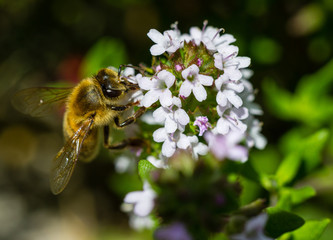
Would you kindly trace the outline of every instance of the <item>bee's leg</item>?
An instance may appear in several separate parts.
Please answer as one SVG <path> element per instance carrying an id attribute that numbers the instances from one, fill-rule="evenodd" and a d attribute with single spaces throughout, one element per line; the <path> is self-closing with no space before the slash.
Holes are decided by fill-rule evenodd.
<path id="1" fill-rule="evenodd" d="M 137 117 L 138 118 L 145 113 L 147 109 L 144 107 L 139 108 L 132 116 L 131 116 L 122 122 L 119 122 L 119 116 L 115 117 L 114 121 L 117 127 L 121 128 L 126 126 L 136 121 Z"/>
<path id="2" fill-rule="evenodd" d="M 111 110 L 118 111 L 124 111 L 133 106 L 137 105 L 137 102 L 132 103 L 131 101 L 131 103 L 124 105 L 108 105 L 108 106 Z"/>
<path id="3" fill-rule="evenodd" d="M 109 130 L 110 132 L 109 126 L 105 126 L 104 129 L 104 147 L 108 149 L 116 150 L 119 149 L 123 149 L 128 146 L 135 147 L 142 147 L 144 142 L 142 139 L 138 138 L 129 138 L 122 141 L 118 143 L 112 144 L 110 144 L 109 139 Z"/>

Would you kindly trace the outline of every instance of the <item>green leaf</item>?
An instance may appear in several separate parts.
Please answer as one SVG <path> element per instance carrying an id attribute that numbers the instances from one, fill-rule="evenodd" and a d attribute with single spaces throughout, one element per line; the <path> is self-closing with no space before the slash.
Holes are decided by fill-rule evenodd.
<path id="1" fill-rule="evenodd" d="M 293 191 L 289 188 L 288 188 L 283 187 L 279 189 L 279 194 L 278 201 L 275 206 L 275 208 L 277 208 L 281 210 L 289 211 L 293 208 L 292 207 L 291 191 Z"/>
<path id="2" fill-rule="evenodd" d="M 150 176 L 151 169 L 152 170 L 156 168 L 148 161 L 146 160 L 140 160 L 138 164 L 138 168 L 139 176 L 141 177 L 142 181 L 147 180 L 149 180 Z"/>
<path id="3" fill-rule="evenodd" d="M 275 238 L 276 238 L 283 234 L 294 230 L 297 229 L 303 225 L 305 221 L 302 218 L 295 214 L 285 211 L 281 211 L 280 209 L 276 208 L 267 208 L 267 213 L 268 211 L 269 216 L 268 220 L 266 224 L 265 230 L 268 236 Z"/>
<path id="4" fill-rule="evenodd" d="M 305 165 L 306 169 L 308 172 L 314 169 L 321 162 L 322 156 L 321 158 L 321 153 L 329 136 L 329 130 L 325 129 L 323 129 L 318 131 L 306 139 L 305 143 L 303 147 L 303 153 Z"/>
<path id="5" fill-rule="evenodd" d="M 298 153 L 297 152 L 293 152 L 289 154 L 288 154 L 286 158 L 283 160 L 278 169 L 276 173 L 276 179 L 278 183 L 279 186 L 283 186 L 293 180 L 297 173 L 300 165 L 301 163 L 301 159 Z"/>
<path id="6" fill-rule="evenodd" d="M 282 210 L 290 210 L 294 205 L 299 204 L 312 197 L 315 196 L 316 192 L 315 191 L 312 187 L 306 186 L 307 187 L 299 188 L 300 189 L 288 188 L 284 187 L 279 189 L 279 197 L 276 206 L 277 207 Z"/>
<path id="7" fill-rule="evenodd" d="M 322 152 L 329 137 L 329 130 L 325 129 L 322 129 L 316 132 L 309 136 L 305 128 L 298 128 L 292 130 L 285 134 L 281 140 L 280 145 L 284 152 L 285 153 L 298 152 L 304 162 L 305 169 L 307 173 L 308 173 L 318 166 L 322 160 Z"/>
<path id="8" fill-rule="evenodd" d="M 326 228 L 329 223 L 330 223 L 330 219 L 322 219 L 324 220 L 316 221 L 307 221 L 303 226 L 292 233 L 292 239 L 295 240 L 318 240 Z"/>
<path id="9" fill-rule="evenodd" d="M 329 62 L 317 72 L 308 76 L 306 76 L 300 79 L 298 86 L 296 90 L 296 93 L 302 95 L 310 95 L 314 98 L 321 97 L 330 90 L 330 85 L 332 85 L 333 83 L 333 60 Z"/>
<path id="10" fill-rule="evenodd" d="M 299 204 L 312 197 L 316 195 L 316 193 L 315 189 L 309 186 L 307 186 L 297 189 L 292 189 L 291 194 L 291 198 L 292 204 Z"/>
<path id="11" fill-rule="evenodd" d="M 273 80 L 269 79 L 264 81 L 263 84 L 264 94 L 269 107 L 272 113 L 276 115 L 277 117 L 288 120 L 296 120 L 310 126 L 318 127 L 325 123 L 330 122 L 333 116 L 333 108 L 331 107 L 333 103 L 333 99 L 329 94 L 329 90 L 331 89 L 333 82 L 333 60 L 314 74 L 302 78 L 296 89 L 296 93 L 293 94 L 280 88 Z"/>
<path id="12" fill-rule="evenodd" d="M 90 76 L 96 73 L 99 69 L 108 67 L 113 66 L 117 68 L 122 64 L 126 64 L 127 60 L 127 56 L 125 46 L 122 42 L 116 39 L 106 37 L 101 39 L 93 46 L 91 48 L 86 55 L 81 68 L 81 76 L 86 77 Z"/>

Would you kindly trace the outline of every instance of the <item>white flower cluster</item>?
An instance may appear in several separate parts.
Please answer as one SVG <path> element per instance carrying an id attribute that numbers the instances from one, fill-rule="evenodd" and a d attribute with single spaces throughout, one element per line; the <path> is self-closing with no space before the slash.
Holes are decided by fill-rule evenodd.
<path id="1" fill-rule="evenodd" d="M 260 107 L 253 102 L 254 98 L 253 87 L 247 79 L 251 76 L 251 71 L 246 69 L 250 64 L 250 58 L 238 56 L 238 47 L 231 44 L 237 40 L 231 34 L 220 34 L 224 30 L 208 26 L 205 21 L 203 29 L 192 27 L 189 34 L 181 34 L 176 24 L 172 24 L 172 29 L 162 33 L 152 28 L 147 35 L 155 44 L 151 47 L 150 51 L 153 56 L 158 56 L 162 54 L 169 56 L 184 48 L 185 43 L 192 43 L 198 47 L 203 45 L 207 50 L 213 62 L 213 67 L 221 73 L 215 79 L 205 72 L 200 72 L 201 66 L 206 62 L 198 55 L 197 61 L 187 66 L 178 62 L 174 63 L 174 69 L 181 74 L 177 75 L 173 72 L 158 65 L 155 74 L 149 78 L 140 74 L 134 75 L 124 72 L 133 83 L 137 83 L 142 90 L 135 97 L 141 102 L 141 106 L 150 107 L 156 102 L 162 105 L 152 113 L 153 122 L 163 124 L 162 128 L 157 129 L 153 134 L 154 141 L 162 143 L 161 154 L 160 158 L 165 160 L 174 155 L 177 149 L 191 149 L 195 158 L 208 152 L 209 148 L 205 143 L 199 142 L 199 138 L 209 129 L 217 139 L 221 139 L 219 135 L 228 136 L 240 135 L 235 145 L 241 141 L 245 140 L 248 148 L 254 147 L 263 148 L 266 144 L 265 138 L 260 134 L 261 128 L 260 122 L 253 116 L 262 114 Z M 214 119 L 210 116 L 193 116 L 189 116 L 189 110 L 182 108 L 182 103 L 188 99 L 193 92 L 194 101 L 198 101 L 198 106 L 204 106 L 207 95 L 216 95 L 216 106 L 208 105 L 212 112 L 218 113 L 218 120 Z M 186 127 L 189 123 L 199 127 L 198 134 L 186 133 Z M 246 157 L 234 160 L 245 161 Z M 209 147 L 215 145 L 208 142 Z M 244 150 L 243 155 L 247 155 L 247 151 Z M 213 140 L 211 136 L 207 139 Z"/>
<path id="2" fill-rule="evenodd" d="M 207 99 L 207 92 L 216 94 L 216 111 L 219 117 L 217 123 L 209 122 L 211 116 L 199 116 L 206 118 L 206 122 L 198 124 L 200 118 L 193 124 L 199 127 L 199 137 L 212 125 L 216 127 L 212 131 L 217 138 L 219 134 L 226 136 L 231 132 L 242 135 L 249 147 L 255 146 L 262 149 L 265 145 L 265 140 L 259 132 L 261 127 L 258 121 L 252 116 L 261 114 L 260 108 L 252 102 L 254 98 L 252 84 L 246 80 L 249 74 L 244 74 L 250 64 L 250 58 L 238 56 L 238 47 L 230 44 L 237 40 L 230 34 L 221 34 L 222 29 L 211 27 L 205 24 L 202 30 L 196 27 L 192 27 L 189 34 L 182 34 L 177 28 L 177 24 L 173 25 L 173 29 L 161 33 L 154 29 L 149 31 L 148 36 L 155 43 L 150 50 L 153 56 L 164 54 L 170 55 L 183 48 L 185 43 L 191 42 L 198 46 L 203 44 L 214 60 L 214 67 L 223 73 L 216 78 L 200 72 L 200 67 L 203 63 L 200 57 L 196 63 L 186 66 L 176 64 L 175 69 L 181 72 L 181 80 L 177 79 L 175 75 L 167 70 L 161 70 L 152 77 L 143 77 L 138 79 L 139 86 L 146 91 L 141 103 L 144 107 L 149 107 L 158 100 L 161 107 L 154 111 L 153 116 L 157 122 L 161 122 L 164 126 L 154 132 L 153 137 L 156 142 L 163 142 L 162 149 L 162 156 L 171 157 L 175 152 L 177 148 L 184 149 L 190 149 L 199 154 L 205 154 L 209 148 L 202 143 L 198 145 L 198 139 L 196 135 L 189 136 L 184 132 L 186 127 L 190 122 L 187 109 L 182 109 L 182 100 L 186 100 L 192 93 L 199 104 Z M 182 83 L 178 90 L 176 86 L 177 81 Z"/>
<path id="3" fill-rule="evenodd" d="M 220 160 L 227 158 L 232 160 L 244 162 L 248 156 L 248 148 L 254 147 L 263 148 L 266 143 L 265 138 L 260 134 L 261 126 L 259 122 L 254 116 L 262 114 L 260 107 L 254 103 L 254 94 L 252 85 L 248 80 L 252 72 L 246 68 L 250 65 L 250 58 L 238 56 L 238 47 L 231 44 L 237 40 L 231 34 L 221 34 L 224 30 L 208 26 L 205 21 L 203 28 L 192 27 L 189 34 L 181 34 L 175 23 L 170 30 L 164 31 L 163 34 L 152 28 L 148 33 L 148 37 L 155 43 L 149 50 L 154 57 L 162 55 L 170 60 L 166 65 L 161 64 L 154 67 L 155 72 L 154 76 L 144 76 L 140 74 L 130 77 L 132 81 L 138 84 L 142 91 L 138 96 L 142 106 L 148 108 L 155 105 L 161 106 L 155 109 L 149 122 L 162 124 L 163 125 L 152 133 L 154 141 L 162 144 L 161 151 L 158 158 L 152 156 L 147 159 L 156 167 L 166 168 L 168 158 L 172 157 L 178 149 L 191 151 L 194 160 L 210 151 Z M 190 49 L 200 49 L 192 60 L 186 62 L 176 61 L 172 62 L 173 56 L 183 56 L 178 52 Z M 182 107 L 189 105 L 189 101 L 199 109 L 195 114 L 189 109 Z M 210 61 L 210 70 L 204 68 Z M 138 212 L 144 212 L 151 207 L 147 207 Z M 242 146 L 239 142 L 245 142 L 247 146 Z M 141 206 L 138 199 L 137 208 Z M 199 130 L 195 133 L 193 129 Z M 204 57 L 199 54 L 206 54 Z"/>

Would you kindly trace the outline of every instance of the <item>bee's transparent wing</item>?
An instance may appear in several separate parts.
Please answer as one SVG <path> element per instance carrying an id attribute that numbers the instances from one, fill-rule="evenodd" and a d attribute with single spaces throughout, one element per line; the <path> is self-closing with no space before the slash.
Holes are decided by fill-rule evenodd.
<path id="1" fill-rule="evenodd" d="M 14 107 L 18 110 L 23 113 L 28 114 L 34 117 L 38 117 L 45 116 L 49 111 L 54 103 L 65 101 L 71 92 L 73 88 L 64 88 L 42 87 L 38 87 L 36 88 L 30 88 L 21 90 L 16 93 L 11 100 Z"/>
<path id="2" fill-rule="evenodd" d="M 57 155 L 53 160 L 51 170 L 50 181 L 50 185 L 52 193 L 56 195 L 62 192 L 68 183 L 71 177 L 77 162 L 82 145 L 86 137 L 90 130 L 93 123 L 93 118 L 89 118 L 91 119 L 86 120 L 82 125 L 66 143 L 65 146 L 61 149 Z"/>

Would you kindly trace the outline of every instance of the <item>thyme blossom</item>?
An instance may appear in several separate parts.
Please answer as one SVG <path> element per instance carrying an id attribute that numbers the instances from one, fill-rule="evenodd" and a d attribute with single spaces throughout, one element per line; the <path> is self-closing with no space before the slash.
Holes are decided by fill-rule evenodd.
<path id="1" fill-rule="evenodd" d="M 224 29 L 212 27 L 205 21 L 202 28 L 194 27 L 190 28 L 189 34 L 183 34 L 177 29 L 177 24 L 173 24 L 171 29 L 161 33 L 154 28 L 149 31 L 148 36 L 153 42 L 150 52 L 153 57 L 153 66 L 141 69 L 140 74 L 131 73 L 131 81 L 136 81 L 141 89 L 139 106 L 144 106 L 148 110 L 141 119 L 146 131 L 145 135 L 151 142 L 149 152 L 141 156 L 152 168 L 160 170 L 163 177 L 163 171 L 172 171 L 172 167 L 176 166 L 180 168 L 182 164 L 174 164 L 179 160 L 177 156 L 189 156 L 189 161 L 200 162 L 208 152 L 212 153 L 213 158 L 219 162 L 227 160 L 237 161 L 242 163 L 247 162 L 249 151 L 252 147 L 264 148 L 267 142 L 261 132 L 261 123 L 256 117 L 262 114 L 260 106 L 254 102 L 255 92 L 249 79 L 253 73 L 248 69 L 251 62 L 249 57 L 238 56 L 239 48 L 233 44 L 236 40 L 233 35 L 224 33 Z M 159 196 L 145 181 L 143 191 L 131 193 L 126 196 L 124 201 L 133 205 L 133 212 L 136 216 L 140 217 L 149 215 L 156 206 Z M 192 164 L 184 157 L 186 174 L 192 174 Z M 217 199 L 222 203 L 227 195 L 219 194 Z M 167 228 L 167 232 L 173 231 L 173 227 Z M 230 190 L 235 193 L 236 185 Z M 185 151 L 185 155 L 176 153 Z M 169 177 L 179 176 L 170 174 Z M 166 226 L 170 225 L 170 221 Z"/>

